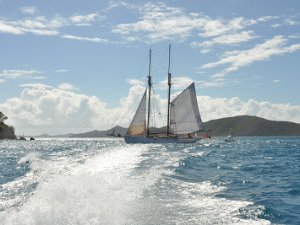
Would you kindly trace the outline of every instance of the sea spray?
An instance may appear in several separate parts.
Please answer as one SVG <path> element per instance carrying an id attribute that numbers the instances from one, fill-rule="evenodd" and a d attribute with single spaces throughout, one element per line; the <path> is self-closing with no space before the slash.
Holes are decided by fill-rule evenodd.
<path id="1" fill-rule="evenodd" d="M 85 164 L 79 164 L 68 171 L 55 175 L 51 174 L 48 178 L 40 181 L 33 195 L 29 199 L 16 209 L 10 209 L 8 213 L 1 218 L 4 224 L 103 224 L 124 224 L 126 217 L 129 213 L 130 205 L 134 205 L 132 201 L 139 197 L 135 194 L 137 187 L 131 180 L 129 174 L 140 153 L 132 148 L 123 150 L 122 148 L 117 150 L 109 150 L 92 159 L 87 160 Z M 21 158 L 20 163 L 26 163 L 30 160 L 35 160 L 39 157 L 33 153 Z"/>
<path id="2" fill-rule="evenodd" d="M 102 139 L 38 140 L 39 144 L 27 142 L 25 148 L 19 141 L 13 146 L 0 146 L 0 150 L 8 155 L 6 159 L 10 159 L 14 156 L 15 162 L 8 165 L 7 171 L 20 172 L 14 179 L 4 179 L 0 191 L 0 218 L 1 224 L 128 224 L 132 225 L 145 224 L 268 224 L 272 222 L 280 224 L 297 224 L 298 206 L 299 168 L 292 165 L 298 165 L 300 144 L 296 139 L 283 138 L 278 142 L 273 139 L 241 138 L 235 143 L 227 144 L 221 138 L 190 145 L 159 144 L 147 145 L 126 145 L 122 139 Z M 276 199 L 283 203 L 279 206 Z M 36 161 L 43 165 L 35 165 Z"/>

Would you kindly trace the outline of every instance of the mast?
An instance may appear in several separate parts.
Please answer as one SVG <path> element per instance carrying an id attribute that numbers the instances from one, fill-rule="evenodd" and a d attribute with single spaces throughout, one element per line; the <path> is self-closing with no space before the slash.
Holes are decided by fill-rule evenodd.
<path id="1" fill-rule="evenodd" d="M 171 47 L 171 43 L 169 46 L 169 57 L 168 72 L 168 104 L 167 119 L 167 136 L 169 136 L 170 122 L 170 101 L 171 85 L 171 80 L 170 65 L 170 61 Z"/>
<path id="2" fill-rule="evenodd" d="M 151 80 L 151 48 L 149 51 L 149 66 L 148 77 L 147 75 L 148 79 L 148 108 L 147 125 L 147 132 L 146 136 L 149 137 L 150 131 L 150 108 L 151 92 L 152 83 Z"/>
<path id="3" fill-rule="evenodd" d="M 232 132 L 231 125 L 231 116 L 230 114 L 229 120 L 229 124 L 228 131 L 229 135 L 233 135 L 232 134 L 231 130 Z"/>

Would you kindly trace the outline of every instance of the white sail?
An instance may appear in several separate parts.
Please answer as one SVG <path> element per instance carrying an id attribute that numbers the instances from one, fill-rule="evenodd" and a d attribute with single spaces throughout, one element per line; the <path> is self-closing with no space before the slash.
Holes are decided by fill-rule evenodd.
<path id="1" fill-rule="evenodd" d="M 146 90 L 142 98 L 138 108 L 132 121 L 128 129 L 127 134 L 130 135 L 134 136 L 137 135 L 142 135 L 146 133 L 146 91 L 148 90 Z"/>
<path id="2" fill-rule="evenodd" d="M 203 126 L 198 107 L 198 103 L 197 103 L 195 87 L 194 83 L 189 86 L 170 103 L 170 127 L 171 133 L 178 134 L 184 134 L 196 132 L 204 129 Z"/>

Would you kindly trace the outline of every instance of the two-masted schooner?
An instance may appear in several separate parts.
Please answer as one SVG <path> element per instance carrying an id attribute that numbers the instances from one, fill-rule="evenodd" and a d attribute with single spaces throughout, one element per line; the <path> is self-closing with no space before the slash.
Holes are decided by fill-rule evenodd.
<path id="1" fill-rule="evenodd" d="M 170 58 L 171 45 L 169 47 L 168 85 L 167 124 L 166 131 L 162 133 L 160 132 L 151 132 L 150 128 L 151 108 L 152 81 L 151 80 L 151 49 L 149 52 L 149 63 L 148 86 L 145 91 L 139 105 L 137 110 L 129 127 L 127 133 L 124 137 L 125 143 L 192 143 L 198 141 L 200 138 L 196 136 L 196 132 L 203 131 L 204 129 L 200 115 L 197 102 L 195 86 L 194 82 L 192 83 L 175 98 L 174 100 L 170 101 L 171 87 Z"/>

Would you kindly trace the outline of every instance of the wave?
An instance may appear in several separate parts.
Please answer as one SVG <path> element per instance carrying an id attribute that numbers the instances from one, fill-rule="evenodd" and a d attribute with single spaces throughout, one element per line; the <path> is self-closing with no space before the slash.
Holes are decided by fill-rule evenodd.
<path id="1" fill-rule="evenodd" d="M 60 224 L 64 225 L 71 224 L 128 224 L 132 225 L 143 224 L 269 224 L 269 221 L 258 219 L 259 214 L 264 210 L 254 206 L 252 202 L 239 200 L 231 200 L 217 196 L 227 187 L 215 185 L 209 181 L 195 183 L 177 177 L 177 169 L 185 166 L 180 163 L 188 156 L 197 158 L 206 157 L 206 151 L 193 146 L 185 147 L 174 145 L 119 145 L 109 146 L 98 151 L 86 152 L 85 146 L 77 150 L 77 155 L 68 154 L 63 152 L 47 157 L 34 153 L 30 153 L 19 159 L 19 165 L 30 164 L 31 171 L 35 171 L 35 178 L 37 185 L 32 193 L 19 204 L 13 207 L 7 208 L 0 213 L 0 223 L 5 225 L 20 224 L 26 225 L 45 224 Z M 20 197 L 21 193 L 14 195 Z M 256 210 L 250 210 L 253 206 Z"/>

